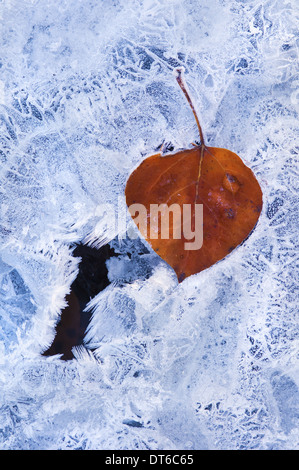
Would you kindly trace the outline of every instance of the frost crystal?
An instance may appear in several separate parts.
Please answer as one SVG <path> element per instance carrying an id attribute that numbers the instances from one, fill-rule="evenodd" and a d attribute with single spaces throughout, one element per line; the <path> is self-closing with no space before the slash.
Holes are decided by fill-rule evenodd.
<path id="1" fill-rule="evenodd" d="M 0 115 L 0 449 L 296 449 L 299 443 L 298 332 L 296 290 L 297 214 L 298 93 L 295 2 L 204 0 L 136 0 L 96 1 L 12 0 L 1 3 Z M 140 241 L 117 243 L 117 232 L 99 210 L 101 203 L 111 204 L 117 212 L 129 172 L 165 142 L 171 148 L 186 148 L 198 138 L 193 116 L 173 78 L 172 70 L 182 65 L 202 123 L 208 145 L 228 148 L 241 156 L 258 178 L 264 193 L 264 207 L 257 228 L 244 244 L 215 266 L 178 284 L 174 272 Z M 62 361 L 59 356 L 45 357 L 41 354 L 51 343 L 71 285 L 77 275 L 79 259 L 73 256 L 74 243 L 84 240 L 95 247 L 109 241 L 118 254 L 107 262 L 110 285 L 89 301 L 92 317 L 83 346 L 74 349 L 74 360 Z"/>

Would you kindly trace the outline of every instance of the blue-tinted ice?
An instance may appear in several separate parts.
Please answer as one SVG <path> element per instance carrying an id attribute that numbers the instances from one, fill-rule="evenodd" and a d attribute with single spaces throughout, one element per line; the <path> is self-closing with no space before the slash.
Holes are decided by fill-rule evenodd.
<path id="1" fill-rule="evenodd" d="M 11 0 L 0 4 L 0 332 L 0 449 L 298 449 L 298 301 L 296 259 L 298 251 L 298 88 L 295 2 L 208 0 L 135 0 L 97 1 Z M 185 74 L 208 144 L 233 150 L 252 168 L 263 189 L 264 207 L 256 229 L 246 242 L 221 262 L 178 285 L 173 271 L 148 249 L 140 253 L 125 240 L 115 246 L 118 229 L 101 213 L 100 204 L 110 204 L 117 214 L 128 174 L 147 156 L 153 154 L 163 142 L 171 142 L 175 149 L 188 146 L 199 138 L 193 116 L 171 72 L 177 66 L 185 67 Z M 81 240 L 99 246 L 109 240 L 119 254 L 107 263 L 111 285 L 89 302 L 93 315 L 84 346 L 74 350 L 76 359 L 66 362 L 56 357 L 41 357 L 41 353 L 51 344 L 70 287 L 77 274 L 79 259 L 72 257 L 72 245 Z"/>

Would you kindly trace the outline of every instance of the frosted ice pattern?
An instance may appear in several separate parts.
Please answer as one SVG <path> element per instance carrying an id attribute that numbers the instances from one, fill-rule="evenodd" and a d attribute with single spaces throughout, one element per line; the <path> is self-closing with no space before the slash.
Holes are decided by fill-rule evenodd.
<path id="1" fill-rule="evenodd" d="M 0 238 L 0 449 L 298 449 L 298 312 L 296 271 L 298 214 L 297 162 L 298 144 L 297 10 L 295 1 L 166 0 L 86 1 L 6 0 L 0 4 L 1 31 L 0 74 Z M 40 354 L 51 344 L 66 294 L 78 272 L 78 259 L 73 257 L 71 244 L 83 240 L 99 245 L 115 238 L 118 232 L 101 213 L 100 203 L 111 203 L 117 213 L 128 175 L 146 156 L 152 154 L 162 142 L 171 142 L 176 149 L 188 146 L 198 138 L 193 116 L 171 72 L 177 66 L 185 66 L 186 76 L 208 143 L 235 151 L 254 171 L 264 191 L 264 208 L 254 233 L 223 261 L 178 285 L 172 270 L 148 249 L 139 255 L 125 241 L 118 246 L 119 255 L 108 262 L 110 286 L 89 302 L 93 315 L 84 346 L 75 350 L 76 359 L 64 363 L 59 357 L 44 357 Z"/>

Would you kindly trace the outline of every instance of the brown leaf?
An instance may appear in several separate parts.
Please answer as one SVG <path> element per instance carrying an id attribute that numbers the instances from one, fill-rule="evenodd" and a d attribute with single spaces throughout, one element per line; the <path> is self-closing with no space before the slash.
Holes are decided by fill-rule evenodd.
<path id="1" fill-rule="evenodd" d="M 198 124 L 201 140 L 201 145 L 166 156 L 156 154 L 144 160 L 128 179 L 125 192 L 127 205 L 140 231 L 153 248 L 175 271 L 180 282 L 187 277 L 208 268 L 223 258 L 246 239 L 257 223 L 262 207 L 262 192 L 260 186 L 253 173 L 242 161 L 238 155 L 226 149 L 205 146 L 201 129 L 189 95 L 179 75 L 178 81 L 190 103 Z M 184 235 L 188 226 L 184 223 L 183 204 L 189 204 L 191 208 L 191 229 L 194 233 L 196 225 L 195 204 L 203 204 L 203 233 L 202 246 L 198 249 L 186 249 L 186 243 L 190 243 L 190 233 L 187 239 Z M 168 226 L 169 230 L 169 238 L 163 238 L 161 223 L 156 225 L 157 233 L 153 229 L 153 217 L 151 220 L 151 208 L 153 204 L 166 204 L 169 209 L 172 204 L 179 204 L 181 219 L 170 213 Z M 138 203 L 146 207 L 146 213 L 140 213 L 134 218 L 134 205 Z M 176 239 L 180 231 L 181 237 Z"/>

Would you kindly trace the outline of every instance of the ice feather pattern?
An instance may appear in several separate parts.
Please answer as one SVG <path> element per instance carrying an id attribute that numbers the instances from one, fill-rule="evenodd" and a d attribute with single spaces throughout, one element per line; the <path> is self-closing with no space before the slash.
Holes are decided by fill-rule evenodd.
<path id="1" fill-rule="evenodd" d="M 298 338 L 295 261 L 297 256 L 297 198 L 298 107 L 295 3 L 291 2 L 162 0 L 100 2 L 32 1 L 1 2 L 0 118 L 0 449 L 298 449 L 298 365 L 296 361 Z M 141 162 L 164 144 L 164 148 L 184 149 L 198 137 L 193 116 L 176 84 L 168 78 L 176 67 L 184 67 L 197 109 L 205 114 L 205 143 L 230 149 L 242 157 L 261 183 L 264 204 L 258 226 L 248 241 L 224 261 L 179 284 L 172 270 L 147 247 L 137 250 L 133 242 L 117 243 L 115 227 L 99 210 L 100 204 L 110 204 L 117 216 L 119 195 L 123 195 L 127 177 Z M 107 262 L 110 286 L 89 302 L 92 318 L 83 346 L 75 349 L 74 359 L 63 363 L 59 357 L 42 357 L 42 353 L 50 344 L 72 283 L 77 276 L 79 260 L 72 255 L 75 242 L 82 241 L 99 246 L 109 241 L 118 255 Z"/>

